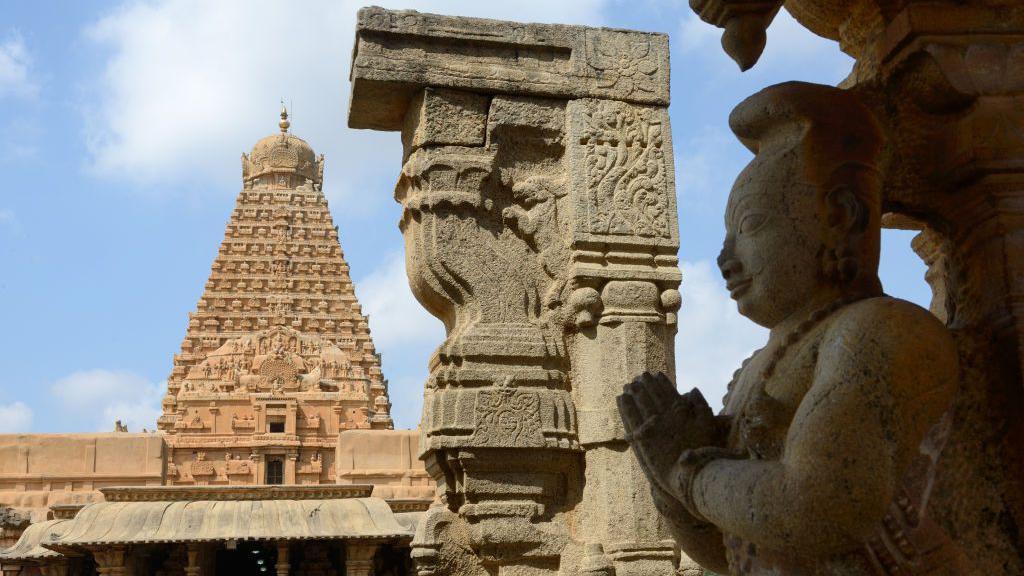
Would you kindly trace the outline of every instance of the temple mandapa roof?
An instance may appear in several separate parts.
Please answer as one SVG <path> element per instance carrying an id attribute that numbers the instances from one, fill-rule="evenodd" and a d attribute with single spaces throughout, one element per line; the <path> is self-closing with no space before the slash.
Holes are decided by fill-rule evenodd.
<path id="1" fill-rule="evenodd" d="M 133 544 L 201 542 L 236 540 L 382 539 L 405 539 L 413 537 L 412 531 L 397 522 L 385 500 L 373 498 L 354 499 L 187 501 L 126 502 L 105 502 L 92 504 L 82 509 L 68 530 L 45 544 L 49 548 L 62 551 L 82 546 L 99 546 Z"/>
<path id="2" fill-rule="evenodd" d="M 24 531 L 15 545 L 0 552 L 0 565 L 9 562 L 33 561 L 62 556 L 57 552 L 43 547 L 40 543 L 50 541 L 73 521 L 66 519 L 56 519 L 32 524 Z"/>
<path id="3" fill-rule="evenodd" d="M 106 501 L 87 505 L 57 533 L 41 542 L 45 547 L 58 552 L 67 552 L 79 547 L 137 544 L 202 542 L 236 540 L 378 539 L 385 540 L 404 540 L 413 537 L 413 526 L 400 521 L 384 499 L 368 497 L 370 487 L 361 485 L 335 486 L 226 486 L 102 488 Z"/>

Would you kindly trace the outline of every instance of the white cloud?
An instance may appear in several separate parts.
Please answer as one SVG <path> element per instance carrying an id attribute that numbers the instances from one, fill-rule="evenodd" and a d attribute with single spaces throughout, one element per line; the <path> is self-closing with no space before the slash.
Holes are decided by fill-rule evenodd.
<path id="1" fill-rule="evenodd" d="M 416 301 L 409 288 L 403 254 L 392 254 L 384 258 L 380 266 L 357 284 L 357 291 L 365 313 L 369 314 L 369 322 L 376 347 L 386 354 L 391 351 L 397 353 L 405 347 L 412 345 L 423 345 L 435 347 L 445 339 L 445 332 L 442 323 L 431 315 Z"/>
<path id="2" fill-rule="evenodd" d="M 213 2 L 198 0 L 167 0 L 156 2 L 129 2 L 86 29 L 86 38 L 112 52 L 84 110 L 91 168 L 100 175 L 143 183 L 163 183 L 186 189 L 181 182 L 204 182 L 204 190 L 239 179 L 238 156 L 258 139 L 277 130 L 278 98 L 293 102 L 293 131 L 327 156 L 326 191 L 359 200 L 347 192 L 362 189 L 361 183 L 330 175 L 359 173 L 360 177 L 393 179 L 399 167 L 400 146 L 396 135 L 347 130 L 345 116 L 349 88 L 348 77 L 357 10 L 365 2 L 320 0 L 301 3 L 237 0 Z M 556 3 L 540 0 L 511 3 L 426 0 L 389 0 L 378 4 L 467 15 L 597 23 L 603 0 L 582 0 Z M 228 185 L 224 193 L 237 192 Z"/>
<path id="3" fill-rule="evenodd" d="M 154 383 L 132 372 L 96 369 L 76 372 L 55 382 L 50 390 L 62 408 L 67 411 L 74 411 L 76 415 L 90 415 L 92 424 L 98 431 L 113 431 L 114 421 L 119 420 L 128 425 L 130 431 L 137 432 L 143 428 L 154 429 L 161 411 L 160 402 L 165 390 L 165 383 Z"/>
<path id="4" fill-rule="evenodd" d="M 14 225 L 16 221 L 15 213 L 11 210 L 7 209 L 0 209 L 0 225 Z"/>
<path id="5" fill-rule="evenodd" d="M 741 316 L 729 296 L 714 264 L 705 260 L 692 263 L 684 262 L 682 266 L 683 280 L 681 287 L 682 305 L 679 314 L 679 329 L 676 341 L 676 370 L 678 387 L 682 392 L 697 387 L 716 411 L 721 408 L 721 401 L 733 373 L 752 352 L 765 344 L 768 331 Z"/>
<path id="6" fill-rule="evenodd" d="M 33 63 L 23 40 L 19 34 L 12 32 L 0 44 L 0 98 L 9 95 L 25 98 L 34 97 L 38 92 L 39 87 L 29 73 Z"/>
<path id="7" fill-rule="evenodd" d="M 33 418 L 33 413 L 29 406 L 21 402 L 16 402 L 9 404 L 0 404 L 0 433 L 17 433 L 28 432 L 31 426 Z"/>
<path id="8" fill-rule="evenodd" d="M 851 72 L 854 60 L 840 50 L 837 42 L 816 35 L 805 28 L 785 10 L 781 10 L 768 30 L 768 40 L 762 59 L 764 66 L 794 71 L 798 74 L 830 75 L 832 83 L 838 83 Z"/>

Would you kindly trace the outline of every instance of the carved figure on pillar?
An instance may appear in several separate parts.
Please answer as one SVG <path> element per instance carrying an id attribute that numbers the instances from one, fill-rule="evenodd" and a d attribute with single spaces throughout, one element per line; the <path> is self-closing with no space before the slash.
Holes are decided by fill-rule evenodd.
<path id="1" fill-rule="evenodd" d="M 702 565 L 723 573 L 750 575 L 857 574 L 961 574 L 958 553 L 948 536 L 925 514 L 936 455 L 944 440 L 944 419 L 957 389 L 957 353 L 951 333 L 927 310 L 883 294 L 877 274 L 880 237 L 880 181 L 877 164 L 883 140 L 878 123 L 854 94 L 830 87 L 791 82 L 766 89 L 740 104 L 729 119 L 735 133 L 757 155 L 737 178 L 725 212 L 726 237 L 718 264 L 741 314 L 770 329 L 769 342 L 740 367 L 729 387 L 721 416 L 714 416 L 697 389 L 681 397 L 665 375 L 644 375 L 628 385 L 618 401 L 631 443 L 647 474 L 660 509 L 673 523 L 680 546 Z"/>

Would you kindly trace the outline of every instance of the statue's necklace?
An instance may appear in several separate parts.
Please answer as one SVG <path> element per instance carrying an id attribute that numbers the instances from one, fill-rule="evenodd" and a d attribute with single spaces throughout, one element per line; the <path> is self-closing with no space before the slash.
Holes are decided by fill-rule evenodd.
<path id="1" fill-rule="evenodd" d="M 858 299 L 855 297 L 843 296 L 814 311 L 803 321 L 783 337 L 781 344 L 774 350 L 765 367 L 761 370 L 759 389 L 764 390 L 768 381 L 773 375 L 778 364 L 785 356 L 789 349 L 802 339 L 805 334 L 812 328 L 840 308 Z"/>
<path id="2" fill-rule="evenodd" d="M 767 385 L 774 374 L 777 366 L 791 348 L 803 338 L 810 330 L 837 310 L 859 298 L 845 295 L 814 311 L 802 322 L 784 336 L 780 344 L 773 352 L 765 365 L 760 371 L 759 378 L 752 391 L 752 398 L 743 411 L 741 430 L 744 444 L 753 459 L 771 459 L 780 457 L 782 448 L 781 435 L 774 432 L 781 427 L 787 427 L 791 415 L 786 407 L 767 392 Z"/>

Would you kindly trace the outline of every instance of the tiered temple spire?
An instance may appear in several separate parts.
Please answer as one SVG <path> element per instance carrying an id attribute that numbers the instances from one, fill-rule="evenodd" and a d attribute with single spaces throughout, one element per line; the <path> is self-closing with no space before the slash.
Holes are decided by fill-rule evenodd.
<path id="1" fill-rule="evenodd" d="M 292 478 L 305 467 L 312 476 L 314 469 L 323 472 L 306 482 L 327 481 L 331 474 L 324 462 L 334 458 L 323 449 L 333 446 L 338 431 L 350 428 L 393 428 L 386 382 L 383 378 L 366 319 L 357 300 L 322 187 L 324 161 L 305 141 L 289 133 L 288 112 L 282 105 L 280 132 L 258 141 L 249 155 L 242 154 L 243 184 L 203 294 L 190 318 L 180 354 L 176 354 L 158 427 L 168 433 L 171 449 L 180 448 L 173 459 L 180 482 L 229 481 L 228 468 L 245 469 L 260 483 L 265 460 L 258 457 L 286 444 Z M 213 461 L 237 461 L 234 466 L 212 466 Z"/>

